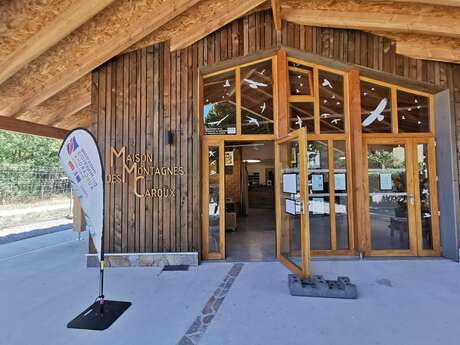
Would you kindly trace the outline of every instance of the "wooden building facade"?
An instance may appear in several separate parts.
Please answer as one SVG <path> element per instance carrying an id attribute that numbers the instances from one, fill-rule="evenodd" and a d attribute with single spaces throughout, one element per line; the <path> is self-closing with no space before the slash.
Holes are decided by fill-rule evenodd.
<path id="1" fill-rule="evenodd" d="M 124 146 L 127 156 L 138 154 L 151 157 L 151 161 L 144 164 L 156 167 L 182 167 L 185 174 L 161 173 L 145 176 L 145 183 L 135 182 L 130 178 L 124 183 L 115 183 L 109 179 L 106 184 L 105 225 L 106 253 L 196 252 L 202 254 L 202 166 L 201 157 L 202 143 L 200 85 L 202 70 L 215 65 L 227 68 L 244 57 L 249 59 L 276 53 L 278 47 L 291 48 L 349 65 L 352 70 L 354 65 L 385 73 L 387 79 L 393 75 L 396 79 L 431 84 L 434 90 L 449 89 L 451 106 L 457 130 L 457 147 L 460 148 L 458 132 L 460 128 L 460 65 L 451 63 L 415 59 L 396 54 L 396 47 L 393 40 L 362 31 L 305 26 L 283 21 L 281 32 L 276 32 L 271 11 L 267 10 L 247 15 L 228 24 L 188 47 L 171 52 L 168 42 L 155 44 L 113 58 L 92 72 L 91 105 L 92 130 L 100 146 L 107 175 L 123 171 L 123 161 L 114 156 L 114 148 L 118 154 Z M 357 224 L 359 203 L 354 205 L 354 221 L 350 222 L 354 235 L 349 255 L 365 252 L 369 244 Z M 149 186 L 175 189 L 174 196 L 137 198 L 132 189 L 137 187 L 139 194 L 144 195 Z"/>

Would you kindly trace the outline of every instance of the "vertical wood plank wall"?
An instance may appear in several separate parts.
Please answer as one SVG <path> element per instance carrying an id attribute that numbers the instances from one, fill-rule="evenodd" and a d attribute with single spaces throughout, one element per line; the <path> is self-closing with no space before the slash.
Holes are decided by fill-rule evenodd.
<path id="1" fill-rule="evenodd" d="M 145 152 L 153 154 L 153 166 L 182 166 L 187 170 L 184 176 L 147 178 L 147 185 L 171 185 L 177 190 L 176 197 L 171 199 L 137 199 L 132 192 L 132 178 L 127 185 L 107 184 L 105 212 L 106 218 L 106 251 L 110 253 L 196 251 L 200 249 L 200 169 L 198 124 L 196 120 L 198 67 L 211 64 L 275 47 L 281 44 L 345 62 L 364 66 L 412 79 L 428 82 L 451 90 L 452 104 L 456 118 L 457 129 L 460 130 L 460 65 L 414 59 L 398 55 L 391 40 L 355 30 L 348 30 L 310 27 L 284 22 L 279 43 L 274 29 L 271 11 L 263 11 L 243 17 L 229 24 L 189 47 L 176 52 L 170 52 L 168 43 L 159 44 L 114 58 L 93 72 L 92 99 L 93 131 L 98 140 L 105 165 L 110 167 L 110 145 L 119 148 L 125 145 L 129 154 Z M 174 132 L 174 141 L 171 146 L 164 143 L 164 132 L 169 129 Z M 117 163 L 116 170 L 121 172 L 121 165 Z M 460 153 L 460 143 L 457 135 L 457 145 Z"/>

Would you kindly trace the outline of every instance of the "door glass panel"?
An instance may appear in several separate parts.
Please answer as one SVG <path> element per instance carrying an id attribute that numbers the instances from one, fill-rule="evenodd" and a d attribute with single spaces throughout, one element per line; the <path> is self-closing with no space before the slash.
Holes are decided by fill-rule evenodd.
<path id="1" fill-rule="evenodd" d="M 273 134 L 273 92 L 272 69 L 272 60 L 268 60 L 263 62 L 241 68 L 241 98 L 242 134 Z"/>
<path id="2" fill-rule="evenodd" d="M 397 93 L 398 117 L 398 122 L 399 132 L 429 132 L 430 128 L 429 119 L 429 101 L 428 97 L 421 96 L 405 92 L 398 90 Z"/>
<path id="3" fill-rule="evenodd" d="M 219 177 L 221 172 L 219 170 L 219 146 L 209 146 L 208 152 L 209 176 L 209 200 L 208 211 L 209 218 L 208 249 L 209 253 L 216 252 L 220 252 L 220 220 L 219 189 L 220 180 Z"/>
<path id="4" fill-rule="evenodd" d="M 361 81 L 361 109 L 362 131 L 366 133 L 392 133 L 391 110 L 391 89 L 386 87 L 363 81 Z"/>
<path id="5" fill-rule="evenodd" d="M 204 123 L 204 131 L 206 135 L 236 134 L 236 106 L 235 71 L 231 71 L 214 76 L 204 78 L 204 105 L 203 109 Z"/>
<path id="6" fill-rule="evenodd" d="M 417 144 L 417 165 L 419 180 L 419 196 L 421 224 L 421 229 L 423 249 L 433 249 L 432 230 L 432 221 L 431 200 L 429 180 L 428 145 L 426 144 Z"/>
<path id="7" fill-rule="evenodd" d="M 314 102 L 290 102 L 289 105 L 290 127 L 291 131 L 306 127 L 308 132 L 314 132 Z"/>
<path id="8" fill-rule="evenodd" d="M 372 144 L 368 146 L 368 170 L 369 192 L 369 205 L 372 249 L 377 250 L 382 249 L 409 249 L 409 231 L 407 195 L 406 156 L 405 145 L 381 144 Z"/>
<path id="9" fill-rule="evenodd" d="M 348 206 L 347 183 L 346 150 L 346 146 L 345 141 L 334 141 L 333 147 L 334 157 L 334 180 L 335 202 L 336 239 L 337 249 L 348 249 Z"/>
<path id="10" fill-rule="evenodd" d="M 301 223 L 301 212 L 300 177 L 299 145 L 297 141 L 283 143 L 279 145 L 280 152 L 280 192 L 281 214 L 281 230 L 280 251 L 282 255 L 300 268 L 302 268 Z"/>
<path id="11" fill-rule="evenodd" d="M 288 66 L 289 78 L 290 94 L 293 96 L 310 96 L 313 94 L 312 79 L 313 72 L 312 68 L 296 63 L 292 61 L 288 61 Z"/>
<path id="12" fill-rule="evenodd" d="M 343 93 L 344 95 L 343 87 L 344 83 L 341 75 L 319 70 L 319 81 L 320 115 L 320 133 L 335 133 L 344 132 L 344 116 Z"/>
<path id="13" fill-rule="evenodd" d="M 307 143 L 308 177 L 309 205 L 310 237 L 311 250 L 324 250 L 331 249 L 330 214 L 330 209 L 329 202 L 330 198 L 329 191 L 329 175 L 328 152 L 328 141 L 310 141 Z"/>

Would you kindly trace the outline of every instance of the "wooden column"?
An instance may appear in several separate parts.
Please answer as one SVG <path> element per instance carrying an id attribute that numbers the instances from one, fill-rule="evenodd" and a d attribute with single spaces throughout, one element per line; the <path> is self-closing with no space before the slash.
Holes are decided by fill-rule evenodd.
<path id="1" fill-rule="evenodd" d="M 85 230 L 85 224 L 84 219 L 83 212 L 81 208 L 79 200 L 77 197 L 73 197 L 73 228 L 75 232 L 84 232 Z"/>
<path id="2" fill-rule="evenodd" d="M 367 252 L 368 244 L 367 232 L 365 228 L 366 224 L 366 215 L 364 211 L 366 207 L 367 198 L 364 194 L 364 180 L 366 177 L 366 172 L 363 171 L 363 162 L 366 153 L 364 152 L 361 122 L 360 84 L 360 79 L 359 70 L 355 69 L 349 72 L 348 80 L 349 98 L 351 143 L 353 148 L 351 156 L 352 162 L 353 200 L 354 232 L 355 235 L 354 240 L 355 247 L 358 252 Z"/>
<path id="3" fill-rule="evenodd" d="M 278 133 L 274 133 L 279 137 L 283 137 L 287 135 L 289 131 L 289 120 L 288 97 L 287 92 L 288 88 L 287 55 L 286 50 L 280 49 L 277 54 L 277 70 L 278 86 L 277 90 L 278 96 Z"/>

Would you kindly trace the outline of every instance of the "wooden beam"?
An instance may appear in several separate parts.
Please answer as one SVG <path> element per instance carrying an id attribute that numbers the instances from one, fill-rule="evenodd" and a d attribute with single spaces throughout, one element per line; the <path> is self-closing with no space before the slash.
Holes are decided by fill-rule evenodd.
<path id="1" fill-rule="evenodd" d="M 53 125 L 59 120 L 73 115 L 91 104 L 91 77 L 89 73 L 79 80 L 42 103 L 24 112 L 16 114 L 14 117 L 21 120 L 33 122 L 45 125 Z"/>
<path id="2" fill-rule="evenodd" d="M 425 34 L 444 36 L 460 37 L 460 25 L 458 25 L 460 16 L 460 8 L 413 3 L 389 1 L 382 2 L 345 0 L 337 2 L 326 2 L 318 0 L 305 1 L 287 0 L 281 4 L 282 18 L 295 23 L 314 26 L 356 29 L 371 31 L 383 31 Z"/>
<path id="3" fill-rule="evenodd" d="M 186 11 L 161 27 L 137 42 L 121 53 L 123 54 L 150 46 L 162 42 L 170 40 L 175 36 L 190 30 L 192 26 L 196 25 L 209 15 L 207 9 L 219 5 L 221 3 L 227 2 L 227 0 L 202 0 L 199 4 Z M 262 4 L 247 12 L 246 15 L 262 11 L 269 10 L 271 7 L 269 2 L 263 2 Z"/>
<path id="4" fill-rule="evenodd" d="M 126 49 L 131 45 L 193 6 L 201 0 L 172 0 L 168 1 L 136 0 L 120 0 L 113 3 L 41 56 L 30 63 L 7 81 L 0 86 L 0 116 L 10 116 L 23 111 L 39 104 L 74 82 L 108 60 Z"/>
<path id="5" fill-rule="evenodd" d="M 416 3 L 420 3 L 436 5 L 449 6 L 460 6 L 460 0 L 393 0 L 396 2 L 401 2 Z M 382 0 L 378 0 L 376 1 L 380 1 Z"/>
<path id="6" fill-rule="evenodd" d="M 265 2 L 265 0 L 228 0 L 226 1 L 214 1 L 204 6 L 200 7 L 199 12 L 201 15 L 194 18 L 189 18 L 193 21 L 193 25 L 188 25 L 187 30 L 181 32 L 171 37 L 171 51 L 184 48 L 190 45 L 220 28 L 221 27 L 238 18 Z"/>
<path id="7" fill-rule="evenodd" d="M 410 34 L 398 33 L 376 32 L 371 33 L 394 40 L 396 43 L 396 53 L 402 55 L 408 56 L 413 58 L 448 62 L 453 63 L 460 63 L 460 39 L 440 36 Z"/>
<path id="8" fill-rule="evenodd" d="M 114 1 L 115 0 L 81 0 L 73 3 L 68 6 L 51 21 L 45 25 L 36 33 L 21 44 L 6 57 L 0 64 L 0 84 L 9 78 L 27 64 L 36 58 L 76 29 Z M 8 30 L 5 34 L 8 37 Z"/>
<path id="9" fill-rule="evenodd" d="M 91 110 L 91 106 L 88 106 L 71 115 L 67 115 L 57 119 L 51 126 L 70 130 L 79 127 L 86 128 L 90 128 L 92 121 Z"/>
<path id="10" fill-rule="evenodd" d="M 274 22 L 275 29 L 277 32 L 281 32 L 281 21 L 282 23 L 281 11 L 280 0 L 271 0 L 271 4 Z"/>
<path id="11" fill-rule="evenodd" d="M 67 130 L 50 126 L 42 125 L 31 122 L 18 120 L 10 117 L 6 117 L 0 116 L 0 129 L 28 134 L 38 135 L 41 136 L 54 138 L 63 139 L 68 132 Z"/>
<path id="12" fill-rule="evenodd" d="M 13 1 L 0 1 L 0 64 L 13 52 L 17 50 L 19 46 L 36 34 L 45 26 L 55 19 L 58 14 L 63 12 L 65 8 L 78 0 L 46 1 L 17 0 Z"/>

